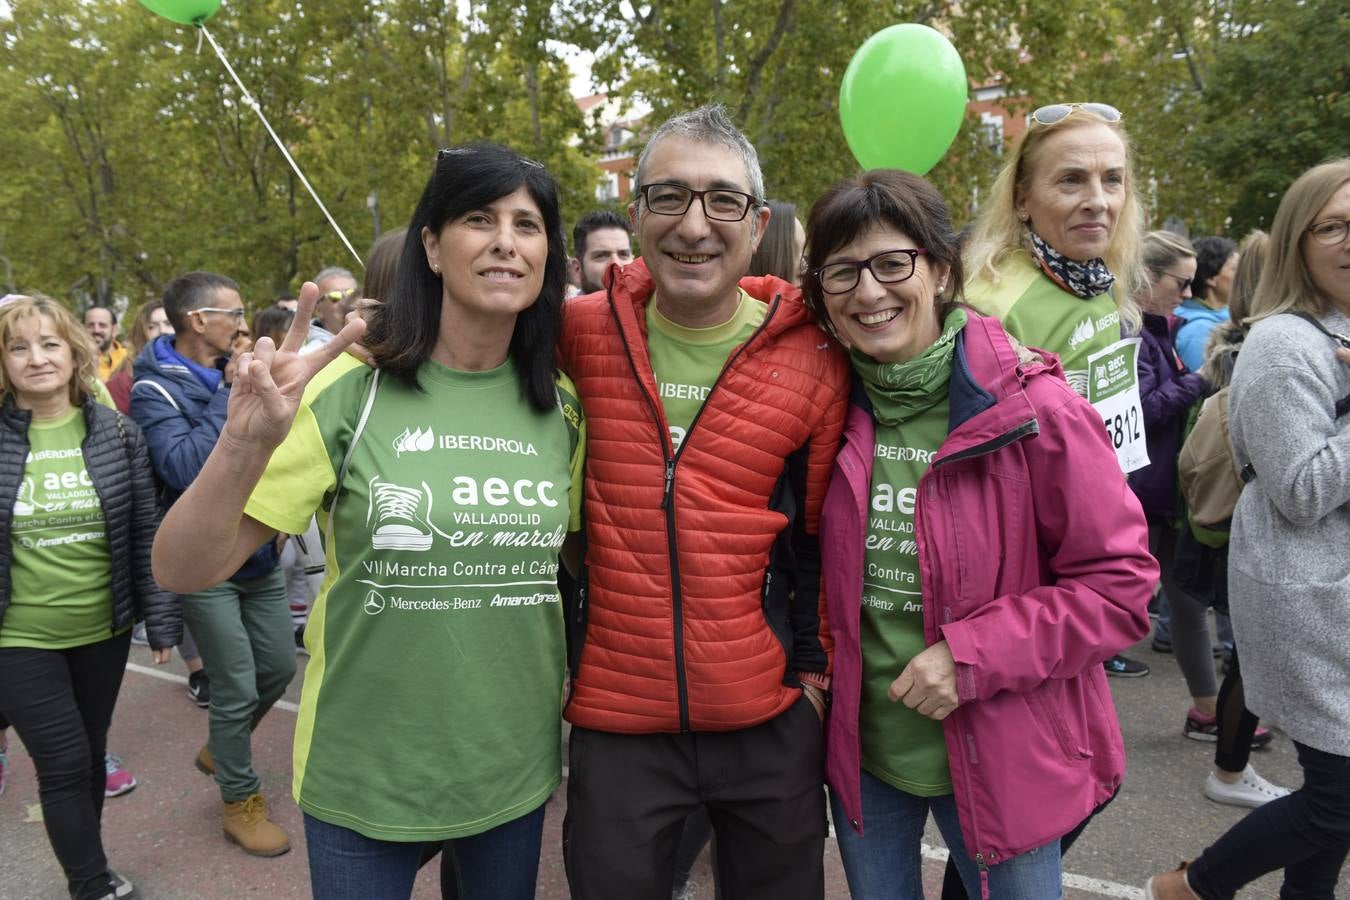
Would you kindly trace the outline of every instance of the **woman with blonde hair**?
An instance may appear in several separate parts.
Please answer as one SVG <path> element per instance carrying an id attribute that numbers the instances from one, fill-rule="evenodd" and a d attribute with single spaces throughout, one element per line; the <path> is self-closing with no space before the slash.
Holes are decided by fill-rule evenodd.
<path id="1" fill-rule="evenodd" d="M 98 356 L 80 323 L 60 303 L 45 297 L 16 297 L 0 307 L 0 506 L 11 513 L 0 517 L 0 716 L 12 724 L 35 762 L 45 828 L 74 900 L 131 896 L 131 884 L 110 871 L 99 834 L 105 790 L 106 737 L 128 656 L 132 622 L 144 617 L 155 663 L 165 663 L 181 635 L 181 609 L 175 598 L 161 591 L 151 575 L 151 547 L 160 512 L 146 444 L 134 423 L 93 398 Z"/>
<path id="2" fill-rule="evenodd" d="M 1136 195 L 1130 145 L 1119 110 L 1105 103 L 1048 104 L 1032 112 L 1028 127 L 995 182 L 962 256 L 969 276 L 967 299 L 976 310 L 999 319 L 1010 334 L 1020 342 L 1058 355 L 1069 385 L 1096 405 L 1104 420 L 1113 422 L 1112 437 L 1124 469 L 1139 467 L 1143 448 L 1143 432 L 1131 343 L 1122 343 L 1122 331 L 1137 333 L 1142 319 L 1133 297 L 1146 278 L 1139 263 L 1142 214 Z M 1097 398 L 1098 385 L 1088 385 L 1090 361 L 1115 362 L 1107 397 Z M 1107 674 L 1124 677 L 1147 676 L 1148 666 L 1119 655 L 1105 662 Z"/>
<path id="3" fill-rule="evenodd" d="M 1229 599 L 1237 642 L 1242 646 L 1247 706 L 1293 739 L 1304 778 L 1302 787 L 1253 811 L 1206 850 L 1192 865 L 1151 879 L 1145 889 L 1150 900 L 1225 900 L 1266 872 L 1284 869 L 1280 897 L 1331 900 L 1350 845 L 1350 663 L 1345 650 L 1350 631 L 1345 613 L 1350 607 L 1350 528 L 1350 370 L 1343 364 L 1350 328 L 1350 157 L 1315 166 L 1295 181 L 1282 200 L 1272 225 L 1268 253 L 1249 319 L 1252 325 L 1234 369 L 1228 418 L 1234 459 L 1247 481 L 1234 512 L 1229 559 Z"/>

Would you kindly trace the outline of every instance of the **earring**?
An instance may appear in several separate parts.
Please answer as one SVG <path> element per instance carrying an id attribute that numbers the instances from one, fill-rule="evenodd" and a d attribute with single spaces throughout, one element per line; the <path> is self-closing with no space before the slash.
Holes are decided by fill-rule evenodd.
<path id="1" fill-rule="evenodd" d="M 440 266 L 437 264 L 433 264 L 431 268 L 432 268 L 433 273 L 439 275 L 440 273 Z"/>

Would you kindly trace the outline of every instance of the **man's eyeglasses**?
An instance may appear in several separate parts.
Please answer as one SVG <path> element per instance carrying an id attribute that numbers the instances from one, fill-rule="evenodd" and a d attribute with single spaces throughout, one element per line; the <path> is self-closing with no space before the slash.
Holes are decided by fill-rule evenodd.
<path id="1" fill-rule="evenodd" d="M 829 294 L 841 294 L 853 290 L 858 284 L 862 270 L 867 269 L 877 282 L 887 284 L 899 283 L 911 278 L 915 271 L 917 257 L 928 252 L 924 249 L 902 249 L 882 252 L 862 261 L 831 263 L 816 269 L 814 274 L 823 291 Z"/>
<path id="2" fill-rule="evenodd" d="M 1317 243 L 1324 246 L 1335 246 L 1345 241 L 1350 230 L 1350 220 L 1342 219 L 1328 219 L 1314 224 L 1307 229 Z"/>
<path id="3" fill-rule="evenodd" d="M 1108 104 L 1093 102 L 1084 103 L 1068 103 L 1052 104 L 1040 107 L 1031 114 L 1032 121 L 1043 126 L 1056 124 L 1064 119 L 1075 109 L 1080 109 L 1094 115 L 1105 122 L 1113 124 L 1120 122 L 1123 117 L 1119 110 Z"/>
<path id="4" fill-rule="evenodd" d="M 229 309 L 222 308 L 202 307 L 188 311 L 188 315 L 195 314 L 214 313 L 223 314 L 231 316 L 240 322 L 245 318 L 246 312 L 242 307 Z"/>
<path id="5" fill-rule="evenodd" d="M 649 211 L 661 215 L 684 216 L 696 198 L 700 201 L 705 215 L 710 220 L 730 222 L 736 222 L 744 219 L 752 207 L 760 205 L 761 201 L 750 194 L 734 190 L 717 188 L 703 191 L 695 190 L 682 185 L 667 183 L 645 184 L 640 190 L 640 194 Z"/>
<path id="6" fill-rule="evenodd" d="M 330 291 L 322 295 L 322 299 L 328 300 L 337 303 L 343 302 L 357 295 L 357 289 L 350 289 L 348 290 L 338 290 Z"/>
<path id="7" fill-rule="evenodd" d="M 1176 280 L 1179 292 L 1184 293 L 1190 288 L 1194 281 L 1193 277 L 1183 277 L 1170 272 L 1160 272 L 1158 274 L 1167 276 Z"/>

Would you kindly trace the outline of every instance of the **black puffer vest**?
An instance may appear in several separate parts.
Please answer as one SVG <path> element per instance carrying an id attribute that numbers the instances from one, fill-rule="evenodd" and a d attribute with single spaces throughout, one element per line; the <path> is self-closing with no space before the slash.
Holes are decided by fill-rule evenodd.
<path id="1" fill-rule="evenodd" d="M 160 590 L 151 573 L 151 546 L 161 516 L 147 448 L 141 432 L 130 419 L 87 398 L 82 408 L 87 432 L 80 449 L 105 516 L 110 557 L 110 578 L 113 598 L 112 631 L 119 631 L 138 619 L 145 619 L 149 643 L 156 649 L 175 646 L 182 638 L 181 604 L 177 596 Z M 28 429 L 32 412 L 16 408 L 12 397 L 6 397 L 0 412 L 0 629 L 11 599 L 14 546 L 11 537 L 13 513 L 29 450 Z"/>

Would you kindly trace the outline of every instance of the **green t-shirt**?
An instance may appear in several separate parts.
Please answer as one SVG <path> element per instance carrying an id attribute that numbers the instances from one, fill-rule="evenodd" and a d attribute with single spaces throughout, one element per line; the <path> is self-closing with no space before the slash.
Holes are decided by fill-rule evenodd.
<path id="1" fill-rule="evenodd" d="M 649 356 L 670 430 L 672 445 L 677 451 L 687 431 L 697 415 L 732 351 L 749 338 L 763 321 L 768 309 L 767 305 L 739 289 L 740 299 L 736 310 L 728 321 L 716 326 L 694 329 L 676 324 L 659 312 L 655 298 L 647 306 L 648 348 Z"/>
<path id="2" fill-rule="evenodd" d="M 1062 289 L 1043 273 L 1027 253 L 1019 250 L 1011 254 L 1000 266 L 1001 280 L 996 284 L 980 278 L 967 285 L 966 300 L 977 310 L 1000 320 L 1007 331 L 1021 343 L 1059 354 L 1069 384 L 1082 396 L 1087 397 L 1088 357 L 1122 339 L 1118 308 L 1109 292 L 1084 300 Z"/>
<path id="3" fill-rule="evenodd" d="M 13 512 L 10 546 L 13 554 L 11 602 L 0 626 L 0 647 L 71 648 L 105 640 L 112 635 L 112 600 L 109 547 L 101 502 L 86 467 L 81 446 L 87 432 L 82 410 L 74 408 L 58 419 L 31 422 L 28 432 L 30 446 Z"/>
<path id="4" fill-rule="evenodd" d="M 311 383 L 290 434 L 274 455 L 246 507 L 247 514 L 284 533 L 301 533 L 315 512 L 325 536 L 327 574 L 305 630 L 310 652 L 295 735 L 293 788 L 298 805 L 317 818 L 383 841 L 443 840 L 480 833 L 540 806 L 560 782 L 560 716 L 565 673 L 563 615 L 556 583 L 559 548 L 567 531 L 579 528 L 584 435 L 571 383 L 560 382 L 560 407 L 540 414 L 522 398 L 512 363 L 484 372 L 460 372 L 429 362 L 418 372 L 423 393 L 381 376 L 334 508 L 334 485 L 367 403 L 374 370 L 340 358 Z"/>
<path id="5" fill-rule="evenodd" d="M 944 390 L 942 400 L 896 428 L 877 424 L 864 559 L 864 576 L 860 630 L 863 676 L 859 726 L 863 769 L 900 790 L 922 797 L 945 795 L 952 791 L 942 724 L 888 698 L 889 687 L 913 657 L 925 649 L 920 572 L 914 529 L 914 513 L 918 482 L 948 434 L 949 404 Z"/>

